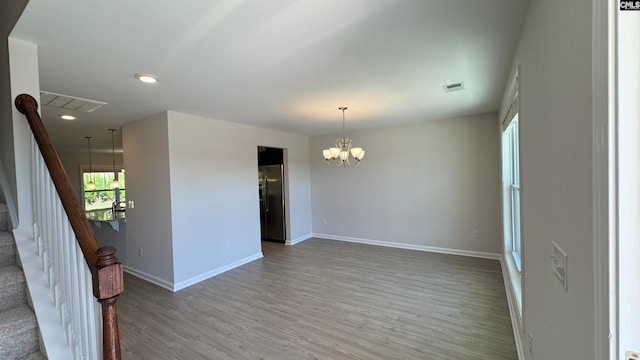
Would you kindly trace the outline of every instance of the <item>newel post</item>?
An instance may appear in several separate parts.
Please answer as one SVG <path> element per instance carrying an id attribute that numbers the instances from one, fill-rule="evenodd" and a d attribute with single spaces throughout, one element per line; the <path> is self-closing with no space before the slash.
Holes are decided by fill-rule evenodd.
<path id="1" fill-rule="evenodd" d="M 96 251 L 96 265 L 92 272 L 93 274 L 93 289 L 94 295 L 102 305 L 103 331 L 103 360 L 121 360 L 120 342 L 116 309 L 116 302 L 120 294 L 124 290 L 123 275 L 122 268 L 115 255 L 116 250 L 112 247 L 102 247 Z"/>

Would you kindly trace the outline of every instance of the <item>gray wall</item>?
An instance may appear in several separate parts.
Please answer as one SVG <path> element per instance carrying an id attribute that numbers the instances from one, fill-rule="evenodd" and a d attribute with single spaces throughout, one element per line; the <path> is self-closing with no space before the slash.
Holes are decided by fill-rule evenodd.
<path id="1" fill-rule="evenodd" d="M 308 162 L 308 137 L 173 112 L 169 112 L 169 150 L 171 173 L 171 199 L 175 272 L 175 283 L 190 282 L 205 274 L 211 274 L 230 265 L 261 255 L 258 184 L 257 146 L 262 145 L 287 149 L 288 184 L 289 190 L 289 238 L 307 237 L 311 234 L 310 213 L 310 182 Z"/>
<path id="2" fill-rule="evenodd" d="M 333 144 L 338 135 L 312 136 L 310 148 L 311 154 L 313 233 L 335 236 L 457 250 L 498 254 L 500 250 L 499 183 L 499 144 L 496 113 L 491 113 L 460 118 L 431 121 L 409 125 L 379 128 L 349 133 L 355 144 L 364 148 L 367 154 L 358 168 L 331 168 L 326 165 L 321 153 L 323 149 Z M 473 239 L 473 230 L 479 230 L 479 238 Z"/>
<path id="3" fill-rule="evenodd" d="M 308 137 L 172 112 L 168 112 L 126 124 L 123 129 L 124 163 L 127 174 L 127 198 L 135 202 L 135 208 L 127 210 L 126 258 L 128 267 L 166 287 L 179 289 L 255 258 L 261 256 L 258 187 L 257 146 L 262 145 L 287 149 L 287 178 L 289 194 L 289 238 L 307 238 L 311 235 L 310 204 L 309 142 Z M 139 248 L 143 249 L 144 257 L 138 257 Z"/>
<path id="4" fill-rule="evenodd" d="M 592 210 L 592 156 L 591 1 L 570 1 L 543 0 L 530 2 L 521 36 L 513 64 L 512 75 L 520 64 L 520 84 L 521 205 L 523 252 L 523 314 L 524 328 L 522 339 L 527 359 L 594 359 L 594 302 Z M 551 267 L 552 241 L 556 242 L 568 254 L 568 292 L 563 289 L 554 276 Z M 533 334 L 533 354 L 528 352 L 527 332 Z"/>
<path id="5" fill-rule="evenodd" d="M 171 198 L 167 114 L 164 113 L 131 122 L 123 126 L 122 131 L 124 154 L 124 164 L 126 172 L 127 199 L 135 201 L 135 209 L 128 208 L 126 213 L 127 221 L 125 257 L 128 261 L 125 265 L 142 273 L 150 280 L 154 280 L 161 285 L 170 287 L 173 283 L 174 277 L 173 245 L 172 241 Z M 139 249 L 143 249 L 143 256 L 139 257 Z"/>

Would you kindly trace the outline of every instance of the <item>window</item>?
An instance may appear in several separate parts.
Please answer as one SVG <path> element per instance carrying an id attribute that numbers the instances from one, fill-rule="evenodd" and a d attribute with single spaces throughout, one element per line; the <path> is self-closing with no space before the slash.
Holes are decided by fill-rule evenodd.
<path id="1" fill-rule="evenodd" d="M 98 210 L 113 209 L 114 204 L 118 208 L 124 208 L 126 203 L 125 178 L 124 170 L 121 170 L 114 175 L 114 171 L 105 171 L 99 170 L 91 172 L 83 169 L 82 174 L 84 192 L 83 195 L 85 212 L 100 211 Z M 115 178 L 120 184 L 120 188 L 110 188 L 110 184 Z M 92 180 L 96 186 L 95 190 L 87 190 L 87 184 Z"/>
<path id="2" fill-rule="evenodd" d="M 505 203 L 508 203 L 510 224 L 509 224 L 511 248 L 512 255 L 518 271 L 521 271 L 521 247 L 520 224 L 520 186 L 519 143 L 519 137 L 518 114 L 516 113 L 504 132 L 503 137 L 503 160 L 504 172 L 506 176 L 506 184 L 509 191 L 505 191 Z"/>
<path id="3" fill-rule="evenodd" d="M 501 118 L 501 167 L 503 243 L 503 252 L 510 291 L 516 301 L 518 313 L 515 319 L 519 327 L 522 328 L 522 280 L 526 270 L 525 256 L 526 248 L 521 235 L 521 202 L 520 159 L 520 119 L 519 77 L 520 67 L 518 66 L 511 84 L 507 90 L 509 94 L 507 100 L 511 101 L 505 104 L 504 112 Z"/>

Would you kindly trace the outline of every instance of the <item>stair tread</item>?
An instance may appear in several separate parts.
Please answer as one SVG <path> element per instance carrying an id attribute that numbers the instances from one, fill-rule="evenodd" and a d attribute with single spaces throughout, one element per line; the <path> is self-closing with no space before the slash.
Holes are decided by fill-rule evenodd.
<path id="1" fill-rule="evenodd" d="M 35 315 L 31 309 L 26 305 L 21 305 L 16 307 L 0 312 L 0 338 L 4 337 L 8 334 L 14 333 L 18 329 L 26 329 L 35 328 L 37 325 Z"/>
<path id="2" fill-rule="evenodd" d="M 10 309 L 0 312 L 0 359 L 19 359 L 37 351 L 39 347 L 38 332 L 36 317 L 32 310 L 26 305 L 20 305 Z"/>
<path id="3" fill-rule="evenodd" d="M 21 269 L 14 265 L 7 265 L 9 266 L 0 267 L 0 289 L 6 286 L 10 286 L 21 283 L 25 282 L 24 274 Z"/>
<path id="4" fill-rule="evenodd" d="M 0 267 L 0 312 L 26 303 L 26 294 L 25 289 L 26 285 L 24 273 L 16 265 L 10 265 L 8 266 Z"/>
<path id="5" fill-rule="evenodd" d="M 13 236 L 10 232 L 6 231 L 0 231 L 0 246 L 5 245 L 15 245 L 14 239 Z"/>
<path id="6" fill-rule="evenodd" d="M 3 203 L 0 203 L 0 230 L 5 231 L 8 229 L 8 210 L 7 206 Z"/>
<path id="7" fill-rule="evenodd" d="M 17 360 L 46 360 L 46 359 L 42 353 L 38 351 L 37 352 L 33 352 Z"/>
<path id="8" fill-rule="evenodd" d="M 14 265 L 16 262 L 16 248 L 14 238 L 11 233 L 4 231 L 0 231 L 0 266 Z"/>

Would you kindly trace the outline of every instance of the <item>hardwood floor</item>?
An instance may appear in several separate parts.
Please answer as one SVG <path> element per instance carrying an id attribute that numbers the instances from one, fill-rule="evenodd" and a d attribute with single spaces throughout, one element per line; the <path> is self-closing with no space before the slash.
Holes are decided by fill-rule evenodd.
<path id="1" fill-rule="evenodd" d="M 517 359 L 499 261 L 340 242 L 313 238 L 292 247 L 274 243 L 262 243 L 265 257 L 178 292 L 173 293 L 127 274 L 125 278 L 125 291 L 118 302 L 118 309 L 123 359 L 479 359 Z"/>

